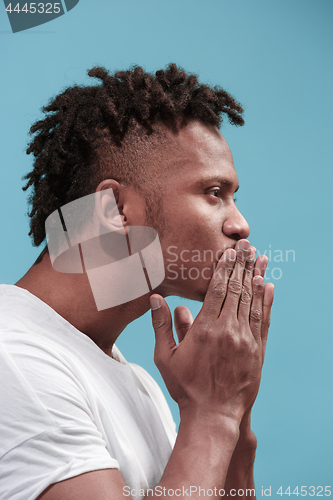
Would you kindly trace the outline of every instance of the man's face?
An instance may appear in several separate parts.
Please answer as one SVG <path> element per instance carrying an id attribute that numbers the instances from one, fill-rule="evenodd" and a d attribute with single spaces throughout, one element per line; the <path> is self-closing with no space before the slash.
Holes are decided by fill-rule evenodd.
<path id="1" fill-rule="evenodd" d="M 203 300 L 211 277 L 218 259 L 227 248 L 234 247 L 238 239 L 247 238 L 250 232 L 248 224 L 235 205 L 234 194 L 238 187 L 238 180 L 230 150 L 225 140 L 217 128 L 205 126 L 197 122 L 193 122 L 179 131 L 178 140 L 184 152 L 184 158 L 176 160 L 177 164 L 163 184 L 163 194 L 162 198 L 165 226 L 161 239 L 166 271 L 165 279 L 156 292 L 166 295 L 176 295 L 195 300 Z"/>

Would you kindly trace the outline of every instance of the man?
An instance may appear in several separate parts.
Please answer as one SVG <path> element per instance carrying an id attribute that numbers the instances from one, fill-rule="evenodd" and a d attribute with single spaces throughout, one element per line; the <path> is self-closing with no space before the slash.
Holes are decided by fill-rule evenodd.
<path id="1" fill-rule="evenodd" d="M 264 284 L 263 276 L 267 262 L 266 256 L 255 257 L 256 250 L 247 240 L 249 227 L 233 201 L 238 182 L 229 147 L 217 128 L 224 113 L 235 125 L 243 125 L 242 109 L 225 90 L 199 85 L 195 76 L 187 75 L 173 64 L 153 77 L 139 68 L 110 76 L 103 68 L 95 68 L 88 74 L 102 79 L 102 86 L 68 89 L 43 110 L 50 114 L 31 128 L 36 135 L 27 152 L 35 155 L 34 169 L 27 175 L 28 183 L 25 188 L 33 187 L 30 233 L 36 246 L 45 241 L 45 224 L 56 211 L 76 200 L 95 193 L 95 208 L 85 215 L 103 235 L 115 230 L 115 219 L 129 241 L 134 227 L 151 227 L 158 233 L 165 264 L 165 278 L 154 290 L 110 308 L 97 306 L 88 268 L 81 272 L 59 272 L 52 266 L 53 258 L 46 248 L 25 276 L 14 286 L 2 285 L 0 337 L 2 377 L 7 381 L 2 396 L 2 475 L 0 479 L 1 499 L 81 500 L 156 497 L 198 498 L 204 496 L 254 497 L 253 467 L 257 439 L 250 428 L 250 415 L 259 387 L 273 295 L 273 284 Z M 156 338 L 155 360 L 170 393 L 179 406 L 181 420 L 177 438 L 165 401 L 152 379 L 139 367 L 127 364 L 113 343 L 129 323 L 146 312 L 150 306 Z M 179 344 L 173 338 L 170 312 L 163 296 L 175 295 L 203 301 L 203 307 L 194 322 L 187 307 L 176 308 L 174 318 Z M 191 274 L 184 264 L 189 255 L 194 256 L 196 272 Z M 97 237 L 106 253 L 113 252 Z M 121 283 L 111 284 L 116 291 Z"/>

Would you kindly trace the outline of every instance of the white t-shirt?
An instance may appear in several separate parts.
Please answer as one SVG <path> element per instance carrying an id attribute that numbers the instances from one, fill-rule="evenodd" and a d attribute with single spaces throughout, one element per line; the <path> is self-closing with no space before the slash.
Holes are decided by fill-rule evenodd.
<path id="1" fill-rule="evenodd" d="M 142 498 L 142 490 L 156 486 L 160 479 L 170 455 L 176 435 L 175 426 L 169 409 L 160 388 L 142 367 L 127 363 L 115 346 L 113 352 L 114 359 L 108 356 L 87 336 L 75 328 L 46 304 L 25 290 L 13 285 L 0 285 L 0 500 L 33 500 L 51 484 L 90 471 L 109 468 L 118 468 L 127 486 L 137 492 L 137 498 Z"/>

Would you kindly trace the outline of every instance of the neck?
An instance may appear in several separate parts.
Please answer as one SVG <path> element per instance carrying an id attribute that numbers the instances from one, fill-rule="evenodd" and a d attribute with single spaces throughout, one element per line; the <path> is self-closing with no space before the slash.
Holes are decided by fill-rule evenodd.
<path id="1" fill-rule="evenodd" d="M 47 304 L 76 328 L 88 336 L 107 354 L 111 356 L 112 347 L 118 337 L 127 325 L 145 313 L 149 308 L 149 294 L 127 303 L 108 309 L 98 311 L 95 302 L 88 279 L 86 274 L 68 274 L 55 271 L 52 266 L 48 252 L 44 250 L 33 266 L 29 270 L 15 285 L 25 289 Z"/>

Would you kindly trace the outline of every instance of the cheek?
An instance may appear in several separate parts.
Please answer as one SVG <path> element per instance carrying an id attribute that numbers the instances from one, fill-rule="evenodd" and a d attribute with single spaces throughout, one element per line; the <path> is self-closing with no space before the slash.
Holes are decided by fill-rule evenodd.
<path id="1" fill-rule="evenodd" d="M 206 266 L 212 267 L 216 263 L 220 256 L 220 252 L 223 247 L 222 233 L 215 230 L 208 225 L 198 226 L 193 229 L 183 226 L 177 234 L 174 233 L 169 237 L 163 240 L 163 250 L 165 262 L 170 263 L 184 264 L 188 265 L 190 263 L 200 268 Z"/>
<path id="2" fill-rule="evenodd" d="M 183 225 L 182 237 L 184 241 L 185 239 L 187 245 L 192 248 L 202 248 L 213 249 L 221 246 L 222 232 L 222 226 L 220 221 L 215 221 L 211 218 L 207 217 L 208 218 L 203 218 L 197 219 L 190 225 Z"/>
<path id="3" fill-rule="evenodd" d="M 210 206 L 207 202 L 203 203 L 199 201 L 198 202 L 179 205 L 172 210 L 164 211 L 167 230 L 165 234 L 166 238 L 171 245 L 176 245 L 180 248 L 187 249 L 205 249 L 214 251 L 223 247 L 223 235 L 222 231 L 223 219 L 223 214 L 214 207 Z"/>

